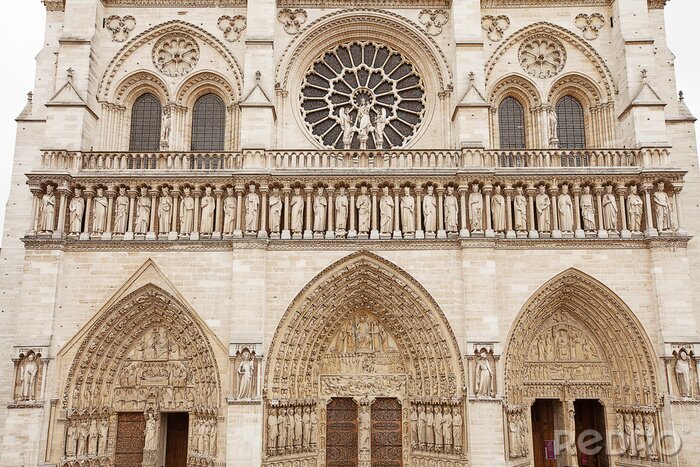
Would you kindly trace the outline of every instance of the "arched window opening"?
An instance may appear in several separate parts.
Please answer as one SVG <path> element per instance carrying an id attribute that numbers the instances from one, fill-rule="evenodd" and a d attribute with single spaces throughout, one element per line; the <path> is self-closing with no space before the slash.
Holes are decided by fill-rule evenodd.
<path id="1" fill-rule="evenodd" d="M 146 93 L 137 98 L 132 108 L 131 121 L 131 127 L 129 149 L 131 151 L 158 151 L 160 147 L 161 125 L 162 107 L 158 98 L 152 94 Z"/>
<path id="2" fill-rule="evenodd" d="M 559 142 L 559 147 L 563 149 L 582 149 L 586 147 L 585 129 L 584 114 L 582 105 L 578 100 L 568 95 L 561 98 L 556 104 L 557 126 L 557 134 Z"/>
<path id="3" fill-rule="evenodd" d="M 225 127 L 226 116 L 224 103 L 221 98 L 214 94 L 209 93 L 199 98 L 194 105 L 192 129 L 192 142 L 191 147 L 193 151 L 224 151 Z"/>
<path id="4" fill-rule="evenodd" d="M 522 106 L 514 97 L 506 97 L 501 103 L 498 110 L 499 126 L 500 148 L 505 149 L 526 149 L 524 110 Z"/>

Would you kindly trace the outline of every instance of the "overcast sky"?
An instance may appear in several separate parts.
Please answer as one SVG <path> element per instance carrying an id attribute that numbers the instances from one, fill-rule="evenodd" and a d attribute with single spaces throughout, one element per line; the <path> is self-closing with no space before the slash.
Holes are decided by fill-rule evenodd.
<path id="1" fill-rule="evenodd" d="M 0 108 L 0 222 L 0 235 L 4 224 L 5 209 L 8 197 L 16 128 L 15 119 L 26 103 L 26 95 L 33 87 L 35 67 L 35 58 L 42 45 L 45 16 L 45 9 L 40 0 L 24 0 L 18 1 L 0 0 L 0 39 L 6 46 L 2 72 L 0 76 L 0 90 L 2 97 Z M 669 45 L 676 56 L 676 68 L 679 88 L 685 92 L 686 102 L 695 116 L 700 116 L 700 58 L 696 33 L 697 19 L 700 15 L 700 6 L 698 0 L 671 0 L 666 8 L 667 28 Z"/>

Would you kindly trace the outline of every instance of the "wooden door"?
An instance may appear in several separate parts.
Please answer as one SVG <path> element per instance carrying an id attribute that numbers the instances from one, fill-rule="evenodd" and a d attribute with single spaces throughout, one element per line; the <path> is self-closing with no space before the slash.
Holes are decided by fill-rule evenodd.
<path id="1" fill-rule="evenodd" d="M 396 399 L 388 398 L 378 398 L 371 404 L 371 463 L 372 467 L 402 467 L 402 414 L 401 405 Z"/>
<path id="2" fill-rule="evenodd" d="M 605 443 L 606 435 L 604 415 L 604 407 L 596 400 L 576 400 L 574 405 L 575 409 L 576 439 L 578 440 L 581 434 L 590 430 L 590 433 L 598 433 L 603 439 L 594 444 L 591 443 L 591 436 L 585 435 L 582 440 L 586 447 L 587 453 L 582 452 L 581 447 L 577 442 L 578 452 L 578 464 L 582 467 L 608 467 L 608 460 Z"/>
<path id="3" fill-rule="evenodd" d="M 166 449 L 166 458 L 165 465 L 168 467 L 187 467 L 188 434 L 189 418 L 188 413 L 168 413 L 167 418 Z"/>
<path id="4" fill-rule="evenodd" d="M 350 398 L 333 398 L 327 406 L 326 461 L 326 467 L 358 467 L 358 408 L 354 401 Z"/>
<path id="5" fill-rule="evenodd" d="M 141 467 L 143 459 L 143 454 L 145 442 L 145 418 L 143 413 L 119 413 L 118 416 L 115 457 L 114 465 L 122 467 Z"/>
<path id="6" fill-rule="evenodd" d="M 546 400 L 536 400 L 531 409 L 534 465 L 536 467 L 556 467 L 556 460 L 547 459 L 546 451 L 549 444 L 550 452 L 554 450 L 555 457 L 557 453 L 555 450 L 556 446 L 551 446 L 555 439 L 554 434 L 555 429 L 554 425 L 555 411 L 554 404 L 560 402 L 552 400 Z"/>

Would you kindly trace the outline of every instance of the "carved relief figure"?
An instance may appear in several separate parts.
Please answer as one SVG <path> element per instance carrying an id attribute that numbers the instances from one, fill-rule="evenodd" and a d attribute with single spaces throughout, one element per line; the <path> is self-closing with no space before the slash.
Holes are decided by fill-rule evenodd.
<path id="1" fill-rule="evenodd" d="M 114 233 L 119 234 L 124 234 L 127 230 L 128 219 L 129 203 L 129 199 L 126 194 L 126 187 L 119 187 L 119 193 L 116 199 L 116 211 L 115 218 Z"/>
<path id="2" fill-rule="evenodd" d="M 201 198 L 200 205 L 201 211 L 200 228 L 199 232 L 203 234 L 212 234 L 214 230 L 214 219 L 216 201 L 212 194 L 212 187 L 207 186 L 203 197 Z"/>
<path id="3" fill-rule="evenodd" d="M 367 149 L 367 142 L 369 135 L 374 129 L 371 122 L 370 115 L 371 108 L 365 97 L 360 98 L 357 117 L 359 121 L 355 130 L 358 134 L 360 145 L 360 149 L 363 150 Z"/>
<path id="4" fill-rule="evenodd" d="M 351 146 L 354 133 L 354 122 L 349 112 L 345 108 L 341 108 L 339 112 L 340 124 L 342 129 L 344 149 L 349 150 Z"/>
<path id="5" fill-rule="evenodd" d="M 89 430 L 89 425 L 87 421 L 82 421 L 79 426 L 78 435 L 77 455 L 83 457 L 87 455 L 88 442 Z"/>
<path id="6" fill-rule="evenodd" d="M 654 192 L 653 199 L 656 214 L 657 228 L 659 232 L 670 231 L 672 227 L 671 221 L 670 202 L 669 196 L 665 191 L 665 185 L 662 181 L 657 184 L 657 191 Z"/>
<path id="7" fill-rule="evenodd" d="M 291 199 L 291 229 L 293 233 L 301 234 L 303 231 L 304 205 L 304 198 L 299 187 L 295 187 L 294 190 L 294 194 Z"/>
<path id="8" fill-rule="evenodd" d="M 643 210 L 643 203 L 642 199 L 638 194 L 637 186 L 633 184 L 630 188 L 630 192 L 627 198 L 628 220 L 628 226 L 631 232 L 641 232 Z"/>
<path id="9" fill-rule="evenodd" d="M 594 199 L 590 192 L 590 186 L 584 186 L 583 191 L 580 200 L 581 209 L 583 221 L 583 226 L 585 231 L 595 231 L 596 229 L 595 216 Z"/>
<path id="10" fill-rule="evenodd" d="M 161 191 L 161 196 L 159 200 L 158 213 L 159 224 L 158 227 L 158 233 L 163 234 L 169 232 L 171 227 L 172 219 L 173 198 L 170 195 L 170 187 L 164 186 Z"/>
<path id="11" fill-rule="evenodd" d="M 429 405 L 426 409 L 426 439 L 427 449 L 433 449 L 435 444 L 434 427 L 434 416 L 432 408 Z"/>
<path id="12" fill-rule="evenodd" d="M 446 406 L 443 408 L 442 423 L 442 433 L 444 448 L 446 452 L 451 451 L 453 446 L 453 419 L 450 407 Z"/>
<path id="13" fill-rule="evenodd" d="M 691 397 L 690 361 L 690 359 L 687 353 L 684 349 L 681 349 L 677 356 L 675 367 L 675 372 L 679 394 L 683 397 Z"/>
<path id="14" fill-rule="evenodd" d="M 69 205 L 69 233 L 74 234 L 80 234 L 82 230 L 82 222 L 85 209 L 85 201 L 82 197 L 82 190 L 76 187 L 74 191 L 74 196 Z"/>
<path id="15" fill-rule="evenodd" d="M 514 198 L 514 224 L 515 230 L 519 232 L 523 232 L 527 231 L 527 200 L 523 193 L 523 189 L 520 185 L 516 189 L 516 194 Z"/>
<path id="16" fill-rule="evenodd" d="M 254 362 L 249 351 L 246 349 L 241 353 L 242 360 L 238 367 L 237 372 L 239 376 L 238 392 L 237 397 L 239 399 L 249 399 L 253 397 L 254 369 Z"/>
<path id="17" fill-rule="evenodd" d="M 269 217 L 270 233 L 279 233 L 281 230 L 281 215 L 283 204 L 279 191 L 279 188 L 275 187 L 272 191 L 269 197 Z"/>
<path id="18" fill-rule="evenodd" d="M 656 432 L 653 415 L 648 414 L 644 416 L 644 426 L 646 441 L 646 445 L 648 454 L 650 459 L 654 460 L 658 459 L 658 457 L 655 443 L 656 437 Z"/>
<path id="19" fill-rule="evenodd" d="M 437 405 L 433 408 L 434 412 L 434 416 L 433 418 L 435 437 L 435 450 L 442 451 L 444 442 L 442 427 L 443 418 L 441 409 L 439 405 Z"/>
<path id="20" fill-rule="evenodd" d="M 444 199 L 445 221 L 445 229 L 448 233 L 451 232 L 458 232 L 458 202 L 456 197 L 454 194 L 454 187 L 448 185 L 447 189 L 447 193 Z"/>
<path id="21" fill-rule="evenodd" d="M 20 380 L 22 400 L 35 400 L 36 394 L 36 384 L 39 368 L 36 361 L 36 357 L 34 353 L 29 353 L 25 359 L 25 360 L 20 371 Z"/>
<path id="22" fill-rule="evenodd" d="M 646 437 L 642 416 L 640 414 L 636 414 L 635 419 L 635 436 L 636 440 L 637 454 L 640 459 L 644 459 L 647 458 Z"/>
<path id="23" fill-rule="evenodd" d="M 317 415 L 315 409 L 311 410 L 310 417 L 310 438 L 311 446 L 315 446 L 316 444 L 318 425 L 318 420 Z"/>
<path id="24" fill-rule="evenodd" d="M 326 225 L 327 207 L 328 201 L 324 193 L 324 187 L 318 187 L 313 206 L 314 216 L 313 231 L 317 233 L 322 233 L 326 229 Z"/>
<path id="25" fill-rule="evenodd" d="M 360 195 L 358 195 L 356 202 L 356 207 L 358 211 L 358 232 L 365 234 L 369 232 L 370 228 L 370 222 L 371 200 L 367 193 L 367 186 L 361 186 L 360 191 Z"/>
<path id="26" fill-rule="evenodd" d="M 97 421 L 93 419 L 90 423 L 89 428 L 88 454 L 91 456 L 97 455 L 98 430 Z"/>
<path id="27" fill-rule="evenodd" d="M 294 408 L 290 407 L 287 411 L 286 418 L 287 435 L 286 444 L 286 448 L 291 451 L 294 447 L 295 430 L 294 417 Z"/>
<path id="28" fill-rule="evenodd" d="M 462 449 L 463 429 L 463 421 L 461 413 L 459 407 L 452 407 L 453 419 L 452 423 L 453 427 L 453 438 L 454 450 L 457 454 L 461 453 Z"/>
<path id="29" fill-rule="evenodd" d="M 161 142 L 164 148 L 169 148 L 169 142 L 171 130 L 171 115 L 169 107 L 164 107 L 162 114 L 162 131 Z"/>
<path id="30" fill-rule="evenodd" d="M 146 424 L 144 436 L 145 439 L 144 450 L 147 451 L 157 450 L 156 426 L 156 422 L 155 418 L 153 414 L 149 413 L 146 417 Z"/>
<path id="31" fill-rule="evenodd" d="M 496 232 L 504 232 L 507 226 L 506 221 L 506 208 L 505 204 L 506 202 L 504 197 L 501 193 L 502 189 L 500 185 L 496 185 L 494 188 L 494 194 L 491 201 L 491 205 L 493 229 Z"/>
<path id="32" fill-rule="evenodd" d="M 183 195 L 180 204 L 180 235 L 189 236 L 194 229 L 194 211 L 195 203 L 194 198 L 191 194 L 191 188 L 186 186 L 183 190 Z"/>
<path id="33" fill-rule="evenodd" d="M 492 397 L 493 395 L 492 385 L 493 375 L 493 371 L 486 350 L 481 350 L 476 366 L 476 393 L 477 397 Z"/>
<path id="34" fill-rule="evenodd" d="M 375 145 L 377 149 L 383 149 L 384 143 L 384 130 L 387 124 L 386 109 L 382 108 L 378 114 L 375 121 L 374 135 L 375 139 Z"/>
<path id="35" fill-rule="evenodd" d="M 389 187 L 384 186 L 383 189 L 383 194 L 380 200 L 380 233 L 385 234 L 390 234 L 393 230 L 394 205 L 394 200 L 389 191 Z"/>
<path id="36" fill-rule="evenodd" d="M 338 194 L 335 200 L 335 217 L 336 229 L 339 233 L 343 234 L 347 231 L 348 211 L 349 202 L 347 196 L 345 187 L 340 186 Z"/>
<path id="37" fill-rule="evenodd" d="M 260 198 L 256 191 L 256 185 L 251 183 L 249 186 L 249 191 L 245 199 L 246 214 L 245 215 L 246 226 L 245 228 L 246 232 L 251 233 L 257 232 L 258 228 L 258 222 L 260 202 Z"/>
<path id="38" fill-rule="evenodd" d="M 603 207 L 603 212 L 604 228 L 609 231 L 617 231 L 618 209 L 615 196 L 613 193 L 613 186 L 609 184 L 606 188 L 606 192 L 603 197 L 602 201 Z"/>
<path id="39" fill-rule="evenodd" d="M 101 420 L 99 426 L 99 440 L 98 455 L 103 457 L 106 453 L 108 440 L 109 422 L 106 420 Z"/>
<path id="40" fill-rule="evenodd" d="M 107 227 L 106 224 L 108 200 L 104 195 L 104 189 L 100 187 L 96 191 L 96 195 L 94 199 L 93 224 L 92 232 L 94 233 L 101 234 L 105 232 Z"/>
<path id="41" fill-rule="evenodd" d="M 310 424 L 311 420 L 310 413 L 311 409 L 308 407 L 304 407 L 302 416 L 303 432 L 302 447 L 306 450 L 310 445 Z"/>
<path id="42" fill-rule="evenodd" d="M 226 187 L 226 197 L 223 202 L 224 216 L 224 234 L 229 235 L 233 233 L 236 227 L 237 201 L 236 196 L 232 187 Z"/>
<path id="43" fill-rule="evenodd" d="M 415 405 L 413 405 L 411 409 L 410 418 L 411 446 L 415 449 L 417 449 L 419 445 L 418 413 Z"/>
<path id="44" fill-rule="evenodd" d="M 359 447 L 360 451 L 368 451 L 370 448 L 370 438 L 371 420 L 367 405 L 362 405 L 358 420 L 359 424 Z"/>
<path id="45" fill-rule="evenodd" d="M 558 140 L 558 117 L 556 112 L 554 109 L 550 109 L 549 113 L 549 126 L 550 140 Z"/>
<path id="46" fill-rule="evenodd" d="M 303 427 L 302 410 L 300 407 L 296 407 L 294 414 L 294 447 L 297 452 L 299 451 L 302 445 L 303 431 Z"/>
<path id="47" fill-rule="evenodd" d="M 569 189 L 568 185 L 564 184 L 561 189 L 562 191 L 557 200 L 557 205 L 559 216 L 559 225 L 562 232 L 572 232 L 574 228 L 573 208 L 572 199 L 569 193 Z"/>
<path id="48" fill-rule="evenodd" d="M 140 191 L 140 195 L 137 200 L 137 213 L 135 231 L 138 234 L 146 234 L 148 231 L 150 223 L 151 201 L 150 197 L 148 195 L 148 189 L 145 187 L 141 187 Z"/>
<path id="49" fill-rule="evenodd" d="M 434 193 L 434 187 L 430 184 L 427 188 L 427 192 L 423 200 L 423 205 L 424 225 L 426 233 L 435 233 L 437 226 L 437 202 Z"/>
<path id="50" fill-rule="evenodd" d="M 509 455 L 511 459 L 521 457 L 522 451 L 520 440 L 521 440 L 519 430 L 520 432 L 520 425 L 517 418 L 516 414 L 512 414 L 508 416 Z"/>
<path id="51" fill-rule="evenodd" d="M 479 190 L 479 185 L 475 183 L 472 186 L 472 191 L 469 196 L 469 207 L 471 230 L 474 231 L 479 231 L 483 230 L 483 198 Z"/>
<path id="52" fill-rule="evenodd" d="M 415 233 L 415 200 L 410 192 L 410 187 L 406 186 L 404 189 L 404 193 L 400 200 L 401 216 L 402 229 L 404 234 L 411 234 Z"/>
<path id="53" fill-rule="evenodd" d="M 539 185 L 539 192 L 536 197 L 535 203 L 537 212 L 538 228 L 540 232 L 551 232 L 551 201 L 546 192 L 546 187 L 543 185 Z"/>
<path id="54" fill-rule="evenodd" d="M 418 441 L 421 449 L 425 449 L 426 445 L 427 433 L 427 423 L 425 410 L 422 405 L 418 407 Z"/>
<path id="55" fill-rule="evenodd" d="M 620 450 L 621 452 L 626 453 L 627 451 L 627 446 L 625 436 L 625 422 L 623 414 L 619 413 L 616 413 L 616 434 L 618 439 Z"/>
<path id="56" fill-rule="evenodd" d="M 281 408 L 279 412 L 278 421 L 278 452 L 283 453 L 286 447 L 287 438 L 286 417 L 286 408 Z"/>
<path id="57" fill-rule="evenodd" d="M 54 232 L 55 220 L 55 211 L 56 199 L 54 193 L 54 187 L 51 185 L 46 185 L 46 193 L 42 196 L 41 205 L 41 213 L 39 225 L 39 231 L 46 233 Z"/>
<path id="58" fill-rule="evenodd" d="M 66 457 L 72 457 L 76 455 L 76 437 L 77 433 L 75 422 L 70 422 L 70 423 L 67 429 L 66 440 L 65 453 Z"/>
<path id="59" fill-rule="evenodd" d="M 636 457 L 637 453 L 636 445 L 636 441 L 634 433 L 634 423 L 633 416 L 627 412 L 624 416 L 624 443 L 627 448 L 627 454 L 631 457 Z"/>
<path id="60" fill-rule="evenodd" d="M 267 445 L 268 453 L 272 454 L 277 451 L 277 443 L 279 431 L 279 421 L 277 416 L 277 412 L 275 408 L 270 408 L 268 413 L 267 428 L 267 432 L 268 438 Z"/>

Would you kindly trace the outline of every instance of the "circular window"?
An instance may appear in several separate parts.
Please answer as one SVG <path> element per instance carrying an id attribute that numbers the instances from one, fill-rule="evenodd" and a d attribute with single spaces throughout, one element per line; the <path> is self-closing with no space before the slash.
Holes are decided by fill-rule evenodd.
<path id="1" fill-rule="evenodd" d="M 167 76 L 176 77 L 183 76 L 187 74 L 196 66 L 200 56 L 199 47 L 196 41 L 192 38 L 183 34 L 172 34 L 162 38 L 154 45 L 152 56 L 153 62 L 157 68 Z"/>
<path id="2" fill-rule="evenodd" d="M 425 112 L 425 95 L 423 83 L 412 64 L 396 51 L 382 45 L 355 42 L 340 46 L 320 57 L 309 69 L 302 84 L 301 95 L 301 109 L 304 120 L 315 139 L 326 148 L 345 149 L 387 149 L 404 147 L 416 134 Z"/>

